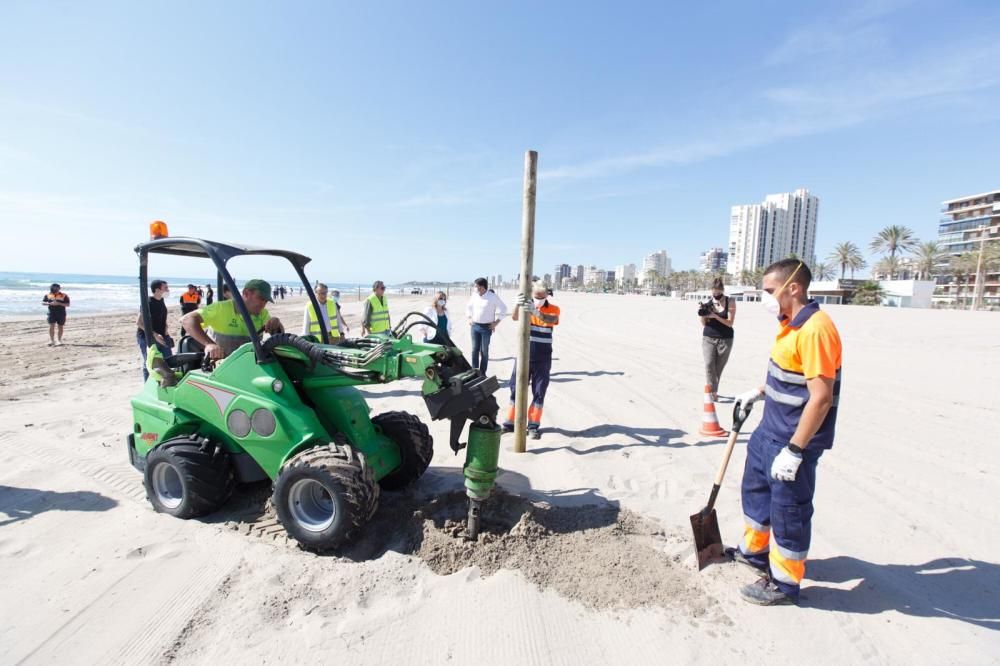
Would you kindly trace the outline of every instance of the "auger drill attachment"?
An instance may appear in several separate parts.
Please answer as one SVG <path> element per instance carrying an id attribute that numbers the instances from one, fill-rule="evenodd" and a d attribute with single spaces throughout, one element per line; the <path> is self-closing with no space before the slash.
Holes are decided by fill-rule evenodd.
<path id="1" fill-rule="evenodd" d="M 502 428 L 485 416 L 470 425 L 469 438 L 467 447 L 466 460 L 463 470 L 465 481 L 466 493 L 469 499 L 469 508 L 467 522 L 468 538 L 473 541 L 477 540 L 480 528 L 480 515 L 482 502 L 488 498 L 493 489 L 498 469 L 498 459 Z"/>

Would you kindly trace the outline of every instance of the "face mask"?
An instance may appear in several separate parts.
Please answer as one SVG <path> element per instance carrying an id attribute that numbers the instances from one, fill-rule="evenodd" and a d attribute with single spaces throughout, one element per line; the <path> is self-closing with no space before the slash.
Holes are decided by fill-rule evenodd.
<path id="1" fill-rule="evenodd" d="M 713 294 L 714 301 L 715 300 L 721 300 L 723 296 L 722 294 L 718 294 L 718 295 Z"/>
<path id="2" fill-rule="evenodd" d="M 533 301 L 536 308 L 541 307 L 544 305 L 546 299 L 533 298 Z"/>
<path id="3" fill-rule="evenodd" d="M 444 299 L 440 299 L 437 301 L 437 305 L 443 307 L 446 305 L 446 300 Z"/>
<path id="4" fill-rule="evenodd" d="M 776 317 L 780 315 L 780 304 L 775 296 L 766 292 L 761 292 L 761 302 L 767 312 Z"/>
<path id="5" fill-rule="evenodd" d="M 761 302 L 767 312 L 776 317 L 780 317 L 780 304 L 776 297 L 785 289 L 795 276 L 802 265 L 801 261 L 796 268 L 779 289 L 772 295 L 765 291 L 761 291 Z"/>
<path id="6" fill-rule="evenodd" d="M 333 296 L 332 298 L 334 302 L 339 304 L 339 296 Z"/>

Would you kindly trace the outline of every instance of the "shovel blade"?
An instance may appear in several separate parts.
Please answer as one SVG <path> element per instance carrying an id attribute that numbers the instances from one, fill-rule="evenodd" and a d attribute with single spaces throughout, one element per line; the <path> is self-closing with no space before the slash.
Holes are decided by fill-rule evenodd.
<path id="1" fill-rule="evenodd" d="M 714 508 L 709 511 L 703 510 L 690 517 L 698 563 L 698 571 L 702 570 L 707 565 L 724 559 L 724 550 L 716 512 Z"/>

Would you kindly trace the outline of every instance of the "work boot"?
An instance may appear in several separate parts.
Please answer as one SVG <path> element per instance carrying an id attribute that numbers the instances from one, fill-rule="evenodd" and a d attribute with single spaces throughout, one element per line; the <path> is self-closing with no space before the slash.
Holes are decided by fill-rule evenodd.
<path id="1" fill-rule="evenodd" d="M 751 569 L 759 576 L 766 577 L 769 575 L 767 566 L 760 566 L 749 560 L 745 556 L 738 547 L 730 547 L 725 549 L 724 554 L 727 558 L 735 562 Z"/>
<path id="2" fill-rule="evenodd" d="M 535 440 L 539 440 L 541 435 L 539 428 L 528 429 L 528 433 L 531 439 Z"/>
<path id="3" fill-rule="evenodd" d="M 740 588 L 740 596 L 747 602 L 763 606 L 786 605 L 796 605 L 798 600 L 781 591 L 777 586 L 769 577 L 759 579 L 755 582 Z"/>
<path id="4" fill-rule="evenodd" d="M 501 427 L 504 434 L 513 432 L 515 426 L 511 423 L 503 423 Z"/>

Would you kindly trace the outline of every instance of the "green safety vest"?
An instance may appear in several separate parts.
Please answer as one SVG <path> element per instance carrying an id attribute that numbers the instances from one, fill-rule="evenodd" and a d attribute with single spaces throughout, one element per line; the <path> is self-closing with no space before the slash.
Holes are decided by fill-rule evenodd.
<path id="1" fill-rule="evenodd" d="M 336 303 L 329 297 L 325 304 L 329 322 L 329 328 L 328 332 L 331 340 L 339 338 L 338 318 L 337 315 L 338 309 Z M 321 334 L 319 319 L 316 311 L 312 303 L 308 303 L 307 309 L 310 321 L 309 333 L 318 336 Z"/>
<path id="2" fill-rule="evenodd" d="M 379 300 L 378 296 L 371 294 L 367 299 L 371 306 L 370 333 L 378 333 L 386 331 L 390 328 L 389 323 L 389 314 L 387 300 L 383 295 L 384 303 Z"/>

